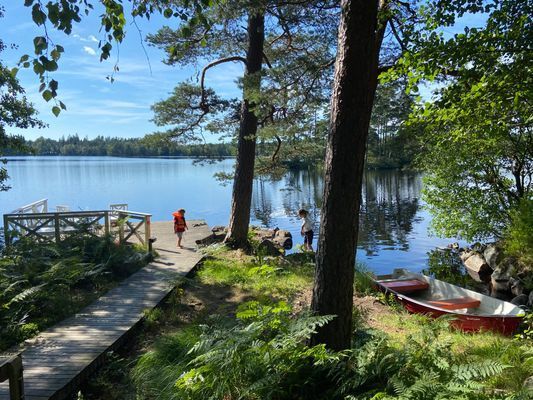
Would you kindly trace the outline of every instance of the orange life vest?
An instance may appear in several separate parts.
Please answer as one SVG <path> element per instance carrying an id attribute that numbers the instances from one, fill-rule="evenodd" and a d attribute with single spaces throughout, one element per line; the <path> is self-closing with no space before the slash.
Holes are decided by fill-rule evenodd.
<path id="1" fill-rule="evenodd" d="M 183 232 L 185 231 L 186 223 L 185 218 L 182 216 L 175 216 L 174 219 L 174 232 Z"/>

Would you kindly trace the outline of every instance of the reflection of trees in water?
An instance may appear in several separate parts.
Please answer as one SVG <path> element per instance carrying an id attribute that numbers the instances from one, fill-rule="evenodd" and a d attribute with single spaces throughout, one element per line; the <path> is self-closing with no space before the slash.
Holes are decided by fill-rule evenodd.
<path id="1" fill-rule="evenodd" d="M 421 180 L 419 175 L 402 173 L 395 171 L 368 171 L 364 176 L 359 233 L 359 248 L 365 250 L 367 256 L 375 255 L 383 246 L 403 250 L 409 250 L 408 238 L 413 228 L 414 223 L 421 219 L 414 219 L 419 207 L 419 198 L 421 187 Z M 292 170 L 280 181 L 275 181 L 256 179 L 254 189 L 252 204 L 253 216 L 264 225 L 271 227 L 276 217 L 284 217 L 296 221 L 299 208 L 307 208 L 318 229 L 323 191 L 323 171 L 315 169 Z M 282 204 L 282 210 L 274 209 L 273 204 Z"/>
<path id="2" fill-rule="evenodd" d="M 252 211 L 255 218 L 260 221 L 264 226 L 269 227 L 271 226 L 272 218 L 271 216 L 272 212 L 272 200 L 271 196 L 272 192 L 272 182 L 262 179 L 256 179 L 254 183 L 253 193 L 252 198 Z"/>
<path id="3" fill-rule="evenodd" d="M 252 210 L 254 217 L 266 226 L 271 226 L 273 220 L 272 216 L 273 210 L 272 203 L 281 204 L 284 216 L 291 218 L 298 219 L 297 211 L 302 208 L 307 209 L 312 219 L 318 223 L 323 189 L 323 181 L 322 172 L 316 169 L 290 170 L 281 181 L 275 181 L 260 179 L 255 180 L 252 202 Z M 275 196 L 279 196 L 278 202 L 273 200 Z"/>
<path id="4" fill-rule="evenodd" d="M 393 247 L 402 250 L 409 250 L 408 237 L 412 230 L 414 222 L 418 221 L 415 216 L 419 206 L 418 198 L 421 190 L 421 181 L 419 175 L 400 173 L 396 171 L 369 171 L 364 175 L 359 231 L 359 247 L 365 250 L 367 257 L 376 254 L 379 248 L 383 246 Z"/>

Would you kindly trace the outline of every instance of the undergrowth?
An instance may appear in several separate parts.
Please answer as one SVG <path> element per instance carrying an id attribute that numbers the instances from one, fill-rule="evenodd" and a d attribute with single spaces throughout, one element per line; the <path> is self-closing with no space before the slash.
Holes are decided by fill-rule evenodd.
<path id="1" fill-rule="evenodd" d="M 149 260 L 148 255 L 136 247 L 117 245 L 111 237 L 98 238 L 90 236 L 67 239 L 59 244 L 38 244 L 29 240 L 20 240 L 14 245 L 4 249 L 0 258 L 0 351 L 35 335 L 40 331 L 73 314 L 92 301 L 119 281 L 145 265 Z"/>
<path id="2" fill-rule="evenodd" d="M 199 313 L 197 319 L 157 338 L 137 359 L 129 375 L 137 398 L 151 399 L 296 400 L 314 399 L 365 400 L 391 399 L 406 400 L 504 400 L 524 400 L 532 398 L 521 385 L 533 372 L 531 340 L 515 340 L 487 333 L 477 335 L 460 333 L 450 329 L 448 319 L 435 320 L 393 309 L 380 317 L 382 326 L 389 325 L 388 333 L 368 327 L 365 318 L 367 313 L 359 310 L 355 319 L 353 348 L 340 352 L 329 351 L 322 346 L 308 347 L 308 339 L 317 328 L 330 321 L 335 316 L 315 317 L 304 311 L 296 312 L 291 304 L 298 291 L 310 289 L 313 269 L 306 259 L 299 263 L 277 259 L 249 257 L 221 248 L 211 253 L 191 285 L 209 290 L 215 295 L 236 287 L 248 294 L 245 298 L 254 300 L 242 302 L 233 313 Z M 369 281 L 362 271 L 355 284 L 358 291 L 368 293 Z M 174 317 L 157 314 L 157 320 Z"/>

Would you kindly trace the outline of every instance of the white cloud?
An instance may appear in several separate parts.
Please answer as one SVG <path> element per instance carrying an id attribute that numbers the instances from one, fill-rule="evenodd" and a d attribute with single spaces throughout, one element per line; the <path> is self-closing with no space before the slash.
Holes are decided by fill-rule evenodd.
<path id="1" fill-rule="evenodd" d="M 78 34 L 73 34 L 72 36 L 82 42 L 92 42 L 97 43 L 98 41 L 98 39 L 93 35 L 89 35 L 88 37 L 84 37 Z"/>
<path id="2" fill-rule="evenodd" d="M 83 49 L 84 51 L 90 55 L 92 55 L 92 56 L 96 55 L 96 51 L 92 48 L 88 46 L 84 46 Z"/>

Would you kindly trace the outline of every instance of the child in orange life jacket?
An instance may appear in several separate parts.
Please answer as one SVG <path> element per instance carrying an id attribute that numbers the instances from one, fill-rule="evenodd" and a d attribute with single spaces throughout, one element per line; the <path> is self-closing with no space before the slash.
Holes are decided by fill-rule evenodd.
<path id="1" fill-rule="evenodd" d="M 181 244 L 182 239 L 183 235 L 183 232 L 188 229 L 188 227 L 184 216 L 185 212 L 184 208 L 177 211 L 177 212 L 173 214 L 174 216 L 174 231 L 177 237 L 177 247 L 182 248 L 184 247 Z"/>

